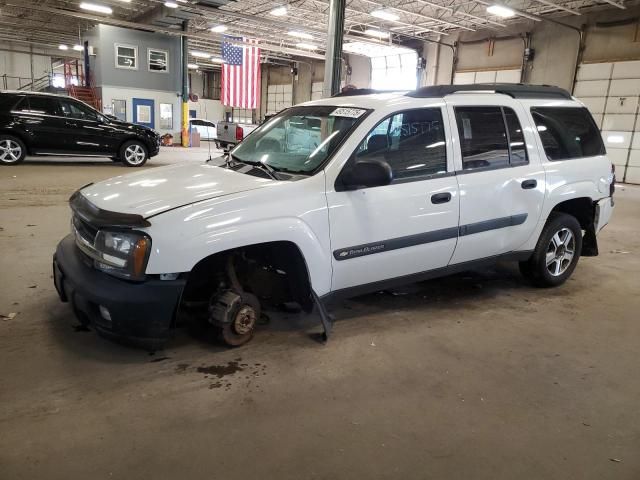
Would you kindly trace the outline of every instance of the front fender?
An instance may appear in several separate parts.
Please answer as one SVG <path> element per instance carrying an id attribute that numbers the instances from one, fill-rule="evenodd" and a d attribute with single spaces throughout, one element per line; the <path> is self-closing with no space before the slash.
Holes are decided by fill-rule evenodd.
<path id="1" fill-rule="evenodd" d="M 267 191 L 256 192 L 250 202 L 242 195 L 232 199 L 213 201 L 209 206 L 202 204 L 174 210 L 152 218 L 152 226 L 147 229 L 152 239 L 152 250 L 146 272 L 150 274 L 189 272 L 201 260 L 214 254 L 238 248 L 267 242 L 288 241 L 296 245 L 304 257 L 309 273 L 311 285 L 318 295 L 327 294 L 331 288 L 331 263 L 326 199 L 320 192 L 313 194 L 307 190 L 305 195 L 295 195 L 296 201 L 274 204 L 268 200 L 275 195 Z M 267 217 L 266 212 L 280 211 L 283 216 Z M 224 212 L 215 213 L 224 204 Z"/>

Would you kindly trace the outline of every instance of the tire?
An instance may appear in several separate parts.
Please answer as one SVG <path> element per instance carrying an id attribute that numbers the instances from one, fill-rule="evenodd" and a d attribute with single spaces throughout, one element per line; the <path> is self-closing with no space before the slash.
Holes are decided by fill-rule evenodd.
<path id="1" fill-rule="evenodd" d="M 27 149 L 24 143 L 19 138 L 9 135 L 2 134 L 0 137 L 0 164 L 5 165 L 16 165 L 23 162 L 27 153 Z"/>
<path id="2" fill-rule="evenodd" d="M 581 253 L 583 239 L 581 226 L 575 217 L 567 214 L 553 212 L 542 231 L 533 254 L 528 261 L 520 262 L 520 272 L 537 287 L 554 287 L 563 284 L 571 275 L 575 269 Z"/>
<path id="3" fill-rule="evenodd" d="M 131 140 L 124 143 L 120 148 L 119 157 L 124 165 L 130 167 L 139 167 L 145 164 L 149 157 L 148 151 L 145 145 L 139 141 L 135 140 Z"/>

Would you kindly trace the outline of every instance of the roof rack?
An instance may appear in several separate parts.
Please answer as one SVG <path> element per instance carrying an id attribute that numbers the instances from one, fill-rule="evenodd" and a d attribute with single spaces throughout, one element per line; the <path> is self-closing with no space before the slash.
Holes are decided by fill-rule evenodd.
<path id="1" fill-rule="evenodd" d="M 374 94 L 393 93 L 403 93 L 407 90 L 384 90 L 365 88 L 361 88 L 359 89 L 351 89 L 332 95 L 332 97 L 336 97 L 357 96 Z"/>
<path id="2" fill-rule="evenodd" d="M 535 85 L 495 83 L 493 84 L 446 85 L 423 87 L 411 92 L 407 93 L 406 96 L 417 98 L 436 98 L 460 92 L 473 92 L 488 91 L 500 94 L 504 94 L 514 98 L 533 99 L 549 98 L 556 99 L 572 99 L 571 94 L 567 91 L 559 87 L 544 85 Z"/>

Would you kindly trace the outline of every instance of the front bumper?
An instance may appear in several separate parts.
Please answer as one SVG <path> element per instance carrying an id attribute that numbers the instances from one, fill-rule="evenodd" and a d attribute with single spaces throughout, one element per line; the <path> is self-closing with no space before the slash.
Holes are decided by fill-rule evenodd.
<path id="1" fill-rule="evenodd" d="M 168 337 L 172 323 L 186 280 L 182 279 L 171 281 L 151 280 L 140 283 L 134 283 L 119 279 L 94 269 L 76 246 L 73 236 L 69 235 L 59 243 L 53 258 L 53 274 L 55 286 L 62 302 L 70 302 L 75 314 L 81 321 L 90 323 L 100 334 L 138 344 L 145 345 L 160 343 Z M 104 318 L 104 309 L 108 310 L 110 318 Z"/>

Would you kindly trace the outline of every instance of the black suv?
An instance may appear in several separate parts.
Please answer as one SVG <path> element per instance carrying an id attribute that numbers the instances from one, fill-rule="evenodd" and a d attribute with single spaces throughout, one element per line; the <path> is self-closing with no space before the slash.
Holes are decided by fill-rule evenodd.
<path id="1" fill-rule="evenodd" d="M 113 117 L 104 115 L 82 102 L 68 96 L 27 92 L 6 92 L 0 92 L 0 164 L 9 165 L 21 163 L 27 154 L 36 155 L 105 156 L 131 167 L 139 167 L 159 152 L 160 138 L 156 132 L 149 128 L 121 121 Z"/>

